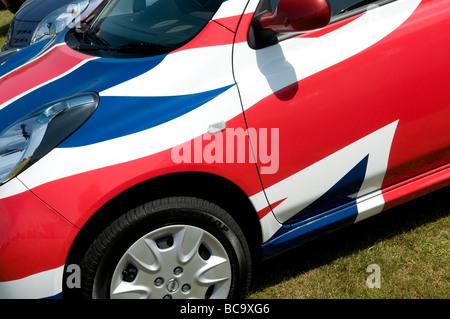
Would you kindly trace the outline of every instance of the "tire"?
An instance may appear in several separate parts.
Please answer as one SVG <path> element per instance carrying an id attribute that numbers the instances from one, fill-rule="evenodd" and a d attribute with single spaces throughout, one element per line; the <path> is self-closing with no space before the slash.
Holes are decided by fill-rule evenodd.
<path id="1" fill-rule="evenodd" d="M 251 273 L 251 260 L 249 246 L 239 226 L 226 211 L 214 204 L 197 198 L 183 197 L 173 197 L 149 202 L 130 211 L 119 218 L 103 231 L 86 253 L 81 264 L 83 296 L 87 298 L 148 298 L 157 299 L 202 298 L 233 299 L 245 297 L 250 283 Z"/>

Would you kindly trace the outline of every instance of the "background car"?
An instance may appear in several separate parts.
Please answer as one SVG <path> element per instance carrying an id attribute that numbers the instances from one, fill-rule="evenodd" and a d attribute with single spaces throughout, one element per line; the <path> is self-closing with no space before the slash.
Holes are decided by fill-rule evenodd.
<path id="1" fill-rule="evenodd" d="M 1 0 L 0 7 L 0 9 L 7 8 L 12 12 L 15 13 L 25 1 L 26 0 Z M 48 2 L 54 2 L 52 1 L 45 1 Z"/>
<path id="2" fill-rule="evenodd" d="M 40 23 L 53 12 L 75 1 L 76 0 L 54 0 L 50 1 L 46 0 L 27 0 L 15 15 L 10 25 L 7 39 L 1 51 L 26 47 L 32 43 L 33 36 Z M 24 1 L 1 0 L 7 4 L 9 8 L 14 10 L 20 2 L 20 4 Z M 95 8 L 102 0 L 89 0 L 89 8 Z M 92 12 L 86 10 L 83 12 Z"/>

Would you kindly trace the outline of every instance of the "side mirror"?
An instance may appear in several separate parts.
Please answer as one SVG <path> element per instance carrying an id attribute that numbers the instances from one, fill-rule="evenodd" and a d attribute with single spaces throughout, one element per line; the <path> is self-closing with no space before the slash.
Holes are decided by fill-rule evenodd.
<path id="1" fill-rule="evenodd" d="M 263 15 L 260 19 L 260 25 L 262 29 L 270 29 L 278 33 L 306 31 L 317 29 L 326 26 L 329 22 L 331 18 L 331 11 L 326 1 L 324 0 L 280 0 L 275 12 L 270 12 Z"/>

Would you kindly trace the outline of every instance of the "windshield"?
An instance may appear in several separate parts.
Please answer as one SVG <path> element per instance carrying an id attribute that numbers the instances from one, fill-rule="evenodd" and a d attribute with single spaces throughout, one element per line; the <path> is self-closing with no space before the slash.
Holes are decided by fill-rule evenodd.
<path id="1" fill-rule="evenodd" d="M 92 24 L 91 30 L 111 46 L 115 46 L 147 43 L 175 47 L 179 47 L 186 43 L 198 34 L 207 23 L 222 4 L 223 0 L 110 0 Z"/>

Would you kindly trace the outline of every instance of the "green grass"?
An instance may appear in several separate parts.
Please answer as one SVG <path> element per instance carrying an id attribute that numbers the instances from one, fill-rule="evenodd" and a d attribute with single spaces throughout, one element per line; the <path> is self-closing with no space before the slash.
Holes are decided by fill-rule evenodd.
<path id="1" fill-rule="evenodd" d="M 10 12 L 6 10 L 1 10 L 0 13 L 0 47 L 3 46 L 4 43 L 6 39 L 6 35 L 9 27 L 9 25 L 13 17 L 13 14 Z"/>
<path id="2" fill-rule="evenodd" d="M 249 299 L 297 299 L 301 298 L 316 299 L 362 299 L 450 299 L 450 187 L 385 212 L 377 216 L 318 239 L 261 264 L 255 271 Z M 370 274 L 366 272 L 366 267 L 374 263 L 380 267 L 381 281 L 381 288 L 368 288 L 365 281 Z M 12 14 L 4 10 L 0 12 L 0 46 L 3 45 Z"/>
<path id="3" fill-rule="evenodd" d="M 266 262 L 261 265 L 254 275 L 254 281 L 249 298 L 256 299 L 297 299 L 301 298 L 318 299 L 450 299 L 450 187 L 387 211 L 379 215 L 315 240 Z M 366 272 L 366 267 L 374 263 L 380 267 L 381 281 L 380 288 L 369 288 L 366 284 L 367 277 L 372 273 Z"/>

